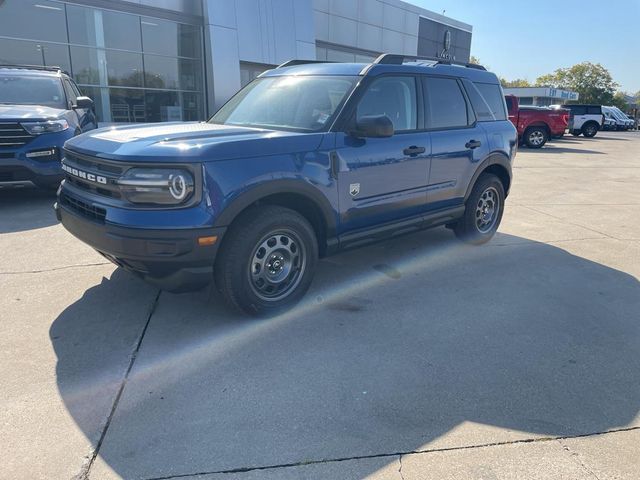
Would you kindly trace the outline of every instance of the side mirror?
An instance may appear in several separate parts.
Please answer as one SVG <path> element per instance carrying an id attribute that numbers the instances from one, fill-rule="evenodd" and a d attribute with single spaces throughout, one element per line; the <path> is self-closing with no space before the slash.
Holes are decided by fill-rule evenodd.
<path id="1" fill-rule="evenodd" d="M 356 137 L 382 138 L 393 136 L 394 132 L 393 124 L 390 118 L 384 114 L 382 115 L 369 115 L 360 117 L 356 122 L 355 128 L 349 133 Z"/>
<path id="2" fill-rule="evenodd" d="M 75 109 L 93 109 L 94 107 L 94 103 L 92 99 L 88 97 L 84 96 L 79 96 L 76 100 L 76 104 L 72 107 Z"/>

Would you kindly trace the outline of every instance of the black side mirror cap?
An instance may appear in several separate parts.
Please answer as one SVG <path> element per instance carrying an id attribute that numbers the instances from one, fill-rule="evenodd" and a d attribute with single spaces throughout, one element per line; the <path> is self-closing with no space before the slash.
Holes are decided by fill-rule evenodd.
<path id="1" fill-rule="evenodd" d="M 356 137 L 379 138 L 391 137 L 394 133 L 394 128 L 393 123 L 389 117 L 383 114 L 381 115 L 369 115 L 358 118 L 354 129 L 350 133 L 351 135 Z"/>
<path id="2" fill-rule="evenodd" d="M 80 96 L 78 97 L 77 97 L 75 105 L 72 107 L 75 109 L 93 109 L 94 107 L 94 103 L 92 99 L 88 97 L 84 96 Z"/>

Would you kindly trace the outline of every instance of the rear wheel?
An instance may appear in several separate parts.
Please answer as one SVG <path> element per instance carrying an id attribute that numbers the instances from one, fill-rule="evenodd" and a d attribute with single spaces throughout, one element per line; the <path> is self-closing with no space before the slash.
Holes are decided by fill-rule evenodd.
<path id="1" fill-rule="evenodd" d="M 482 173 L 476 182 L 467 201 L 464 215 L 454 226 L 454 231 L 457 237 L 468 243 L 480 245 L 488 241 L 493 237 L 499 226 L 503 214 L 505 193 L 503 186 L 498 177 L 492 174 Z"/>
<path id="2" fill-rule="evenodd" d="M 597 134 L 598 130 L 598 125 L 594 122 L 589 122 L 582 127 L 582 132 L 585 137 L 590 138 L 594 137 Z"/>
<path id="3" fill-rule="evenodd" d="M 580 130 L 573 130 L 572 129 L 571 134 L 576 137 L 580 136 L 581 132 Z"/>
<path id="4" fill-rule="evenodd" d="M 545 145 L 548 140 L 548 132 L 545 127 L 539 126 L 529 127 L 525 132 L 524 137 L 524 141 L 526 145 L 530 148 L 540 148 Z"/>
<path id="5" fill-rule="evenodd" d="M 244 312 L 258 316 L 275 314 L 295 304 L 303 297 L 310 285 L 316 266 L 318 255 L 317 240 L 313 228 L 303 216 L 292 210 L 277 206 L 255 207 L 243 214 L 230 227 L 217 258 L 215 268 L 216 286 L 227 302 Z"/>

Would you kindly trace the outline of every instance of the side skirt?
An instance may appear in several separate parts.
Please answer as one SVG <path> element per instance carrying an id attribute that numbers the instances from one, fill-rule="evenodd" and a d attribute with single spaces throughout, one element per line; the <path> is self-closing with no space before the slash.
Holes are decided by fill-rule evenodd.
<path id="1" fill-rule="evenodd" d="M 327 255 L 333 254 L 346 249 L 350 249 L 402 235 L 418 231 L 451 223 L 460 218 L 464 215 L 465 207 L 464 205 L 454 207 L 450 207 L 418 216 L 374 226 L 370 228 L 361 229 L 343 234 L 338 237 L 336 241 L 329 241 L 327 247 Z"/>

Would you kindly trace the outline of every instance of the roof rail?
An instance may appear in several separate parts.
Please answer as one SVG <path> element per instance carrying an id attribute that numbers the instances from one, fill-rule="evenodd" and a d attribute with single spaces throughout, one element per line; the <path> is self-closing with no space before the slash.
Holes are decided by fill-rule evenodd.
<path id="1" fill-rule="evenodd" d="M 277 66 L 276 68 L 282 68 L 292 66 L 308 64 L 325 63 L 335 63 L 330 61 L 316 60 L 315 60 L 292 59 Z"/>
<path id="2" fill-rule="evenodd" d="M 452 60 L 437 57 L 404 55 L 396 54 L 382 54 L 373 61 L 373 64 L 387 64 L 400 65 L 408 61 L 420 61 L 422 60 L 434 62 L 434 64 L 455 65 L 487 71 L 484 66 L 466 62 L 459 62 Z"/>
<path id="3" fill-rule="evenodd" d="M 24 69 L 35 70 L 49 71 L 56 72 L 60 72 L 67 73 L 66 71 L 62 70 L 62 68 L 58 66 L 46 66 L 36 65 L 14 64 L 0 64 L 0 68 Z"/>

